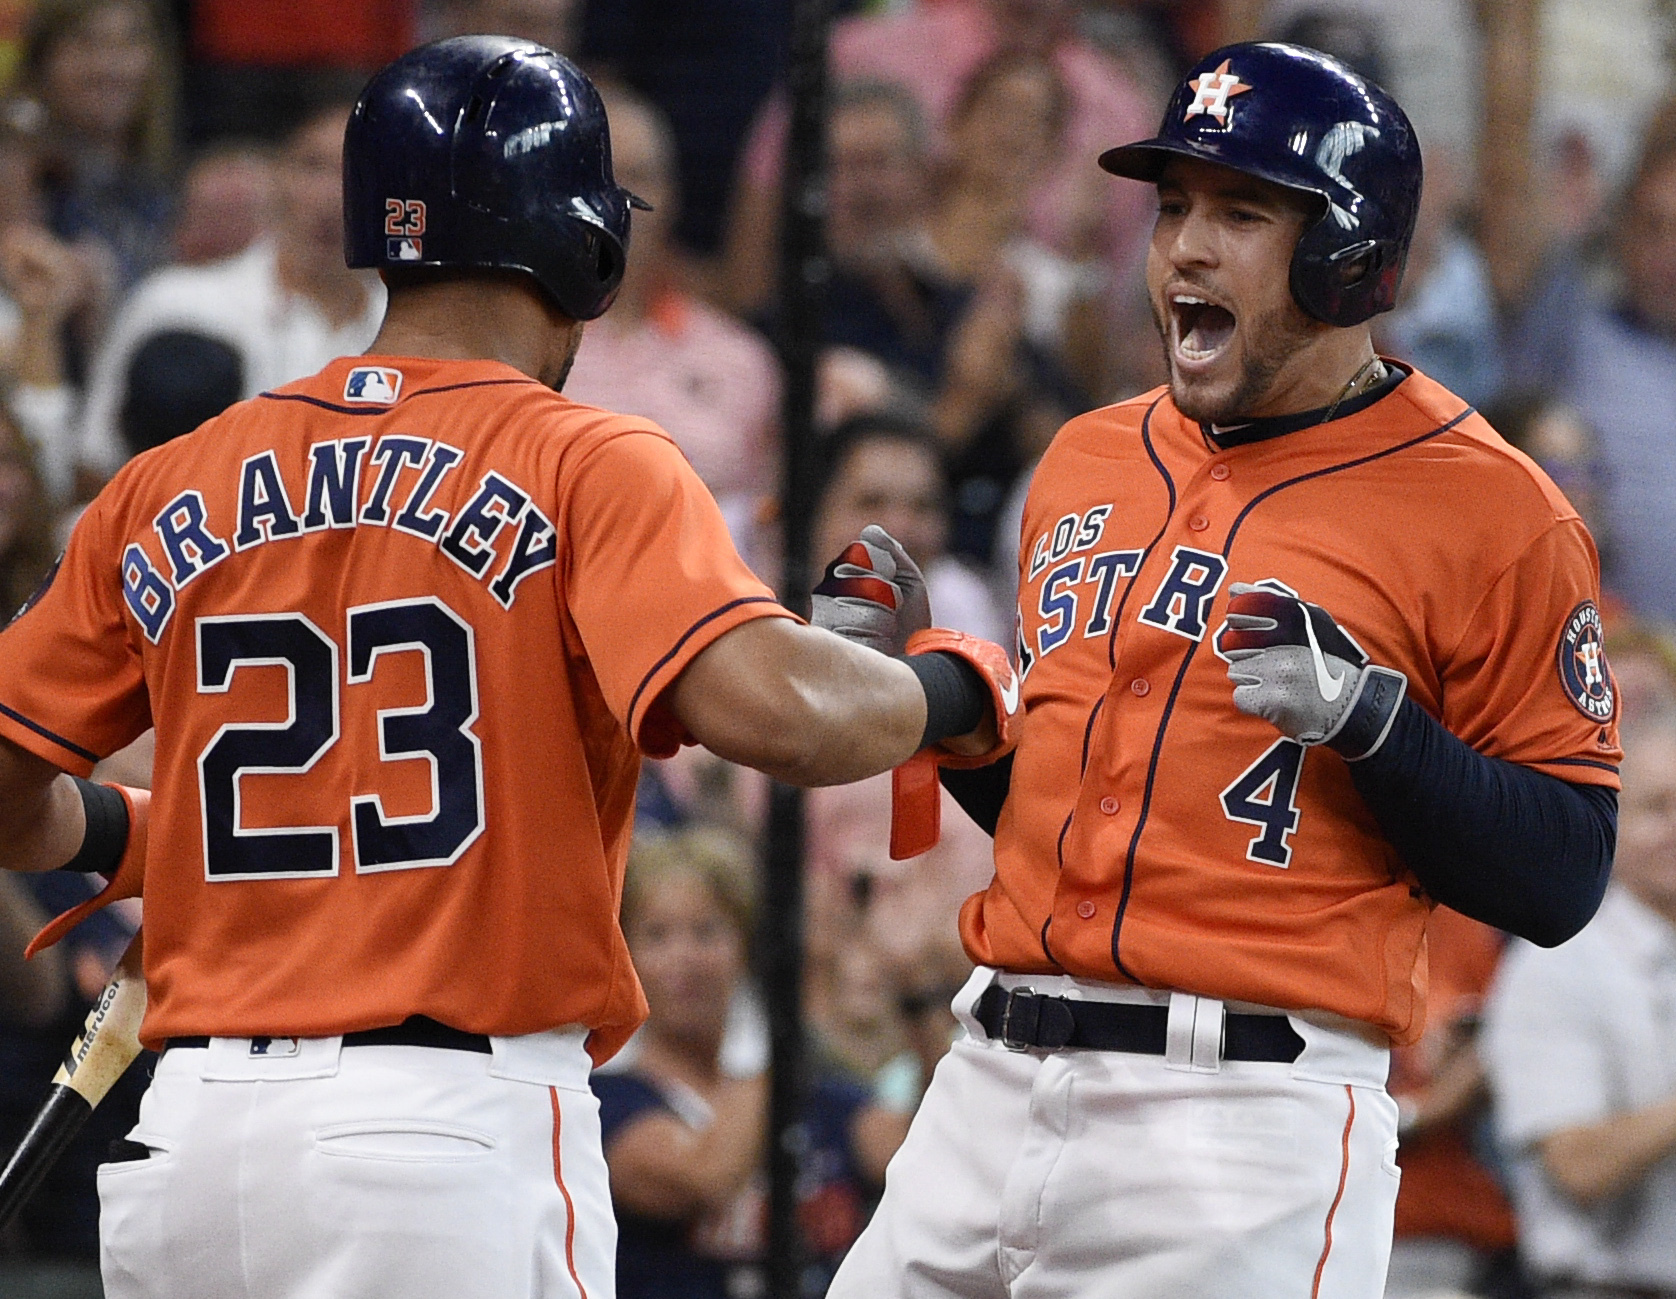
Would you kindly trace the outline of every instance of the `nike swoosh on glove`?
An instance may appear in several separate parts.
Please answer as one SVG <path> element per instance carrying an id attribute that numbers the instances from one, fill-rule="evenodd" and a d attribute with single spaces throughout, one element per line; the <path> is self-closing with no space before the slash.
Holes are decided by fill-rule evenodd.
<path id="1" fill-rule="evenodd" d="M 910 636 L 932 625 L 925 577 L 903 547 L 880 526 L 870 525 L 827 568 L 821 582 L 812 592 L 811 624 L 888 655 L 903 655 Z"/>
<path id="2" fill-rule="evenodd" d="M 1226 617 L 1216 636 L 1216 651 L 1228 661 L 1235 705 L 1246 713 L 1264 718 L 1284 734 L 1306 745 L 1325 744 L 1352 762 L 1371 755 L 1382 745 L 1406 692 L 1407 678 L 1398 671 L 1370 664 L 1367 655 L 1324 608 L 1264 584 L 1233 583 Z"/>

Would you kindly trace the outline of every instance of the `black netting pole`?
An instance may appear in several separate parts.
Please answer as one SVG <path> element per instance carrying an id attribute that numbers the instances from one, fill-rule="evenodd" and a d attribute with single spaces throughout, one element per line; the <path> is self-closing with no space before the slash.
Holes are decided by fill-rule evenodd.
<path id="1" fill-rule="evenodd" d="M 824 250 L 826 49 L 831 0 L 794 0 L 788 67 L 791 107 L 782 210 L 778 341 L 785 369 L 781 495 L 783 538 L 781 596 L 790 608 L 806 613 L 811 571 L 809 551 L 815 488 L 815 377 L 827 267 Z M 797 1221 L 798 1129 L 805 1062 L 802 1005 L 803 947 L 803 808 L 801 790 L 775 783 L 771 793 L 759 951 L 772 1051 L 772 1083 L 767 1144 L 770 1191 L 767 1275 L 769 1299 L 799 1299 L 805 1255 Z"/>

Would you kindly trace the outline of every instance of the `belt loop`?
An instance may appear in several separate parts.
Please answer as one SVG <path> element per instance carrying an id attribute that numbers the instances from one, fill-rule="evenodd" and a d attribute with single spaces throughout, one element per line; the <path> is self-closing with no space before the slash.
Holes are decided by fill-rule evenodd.
<path id="1" fill-rule="evenodd" d="M 1193 1025 L 1191 1055 L 1191 1071 L 1203 1073 L 1217 1073 L 1221 1070 L 1224 1045 L 1225 1007 L 1221 1000 L 1197 996 Z"/>
<path id="2" fill-rule="evenodd" d="M 1191 994 L 1172 992 L 1169 1000 L 1164 1059 L 1166 1068 L 1185 1072 L 1194 1070 L 1195 1026 L 1195 1011 L 1198 998 Z"/>

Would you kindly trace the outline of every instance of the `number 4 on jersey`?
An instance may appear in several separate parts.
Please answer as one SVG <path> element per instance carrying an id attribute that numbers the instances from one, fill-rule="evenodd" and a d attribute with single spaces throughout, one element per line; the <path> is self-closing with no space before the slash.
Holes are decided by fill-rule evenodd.
<path id="1" fill-rule="evenodd" d="M 1252 839 L 1246 851 L 1247 859 L 1283 868 L 1288 867 L 1292 851 L 1286 839 L 1298 828 L 1300 813 L 1295 801 L 1303 762 L 1304 746 L 1289 738 L 1281 738 L 1269 748 L 1221 793 L 1220 800 L 1225 816 L 1233 821 L 1261 827 L 1262 833 Z"/>

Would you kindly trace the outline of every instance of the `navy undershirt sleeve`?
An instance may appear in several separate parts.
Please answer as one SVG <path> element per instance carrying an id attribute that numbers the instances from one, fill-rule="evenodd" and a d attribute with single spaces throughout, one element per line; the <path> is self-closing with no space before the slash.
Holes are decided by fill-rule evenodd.
<path id="1" fill-rule="evenodd" d="M 1539 771 L 1479 754 L 1411 700 L 1405 700 L 1382 747 L 1371 757 L 1349 764 L 1355 785 L 1386 836 L 1432 898 L 1468 916 L 1548 948 L 1576 934 L 1596 912 L 1607 884 L 1616 840 L 1617 796 L 1609 787 L 1569 783 Z"/>

